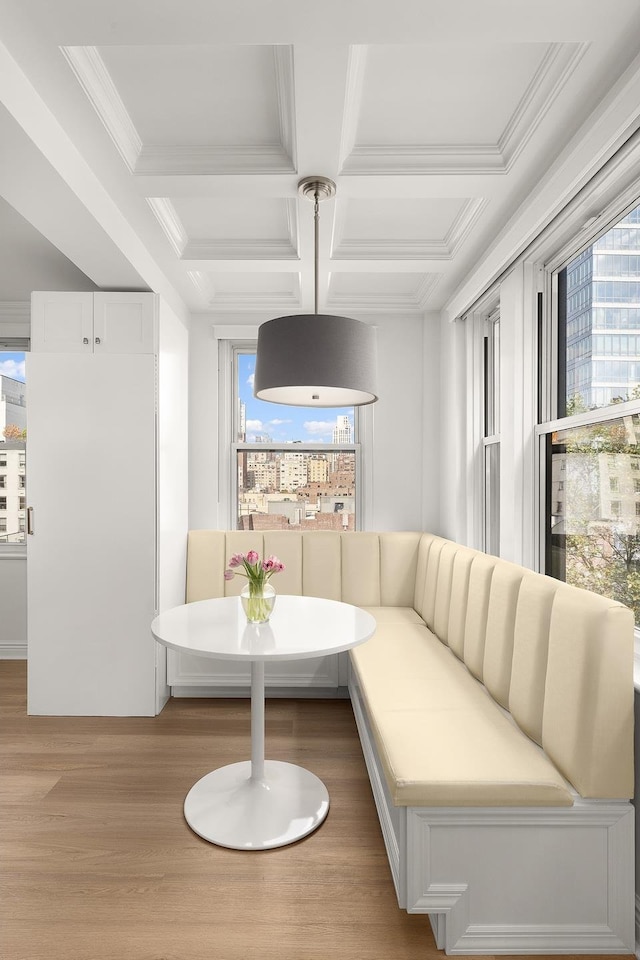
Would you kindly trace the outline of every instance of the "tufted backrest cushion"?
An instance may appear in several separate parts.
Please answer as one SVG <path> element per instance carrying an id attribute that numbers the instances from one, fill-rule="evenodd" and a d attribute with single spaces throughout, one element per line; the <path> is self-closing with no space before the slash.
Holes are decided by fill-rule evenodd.
<path id="1" fill-rule="evenodd" d="M 633 797 L 633 642 L 634 616 L 632 611 L 621 604 L 562 583 L 556 592 L 551 613 L 542 730 L 542 746 L 558 768 L 584 797 L 605 798 Z"/>

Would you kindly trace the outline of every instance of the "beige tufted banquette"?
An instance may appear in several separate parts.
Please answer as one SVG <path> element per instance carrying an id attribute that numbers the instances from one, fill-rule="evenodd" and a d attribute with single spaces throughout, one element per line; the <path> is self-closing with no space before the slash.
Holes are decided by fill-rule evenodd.
<path id="1" fill-rule="evenodd" d="M 327 597 L 367 608 L 379 624 L 374 638 L 350 653 L 357 683 L 365 703 L 393 801 L 399 805 L 571 805 L 573 787 L 583 797 L 630 799 L 633 792 L 633 664 L 633 614 L 620 604 L 426 533 L 241 532 L 193 531 L 189 535 L 187 601 L 239 593 L 243 580 L 224 581 L 226 562 L 232 553 L 256 549 L 261 555 L 276 554 L 286 563 L 286 571 L 273 581 L 279 593 Z"/>
<path id="2" fill-rule="evenodd" d="M 633 953 L 633 812 L 629 802 L 633 792 L 633 613 L 623 605 L 427 533 L 237 532 L 195 530 L 188 537 L 187 602 L 238 593 L 244 581 L 223 579 L 228 557 L 255 548 L 261 555 L 277 554 L 287 568 L 274 582 L 278 593 L 303 594 L 345 601 L 368 609 L 377 618 L 376 634 L 350 653 L 351 676 L 349 688 L 399 902 L 407 911 L 429 913 L 438 945 L 450 953 Z"/>

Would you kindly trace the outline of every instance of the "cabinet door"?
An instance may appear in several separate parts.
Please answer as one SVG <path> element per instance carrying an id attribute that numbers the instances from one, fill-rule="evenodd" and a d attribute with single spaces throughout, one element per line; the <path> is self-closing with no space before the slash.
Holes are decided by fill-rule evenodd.
<path id="1" fill-rule="evenodd" d="M 140 353 L 151 354 L 155 352 L 156 345 L 155 338 L 156 324 L 155 319 L 156 297 L 150 293 L 99 292 L 94 294 L 94 323 L 93 328 L 94 348 L 96 353 L 131 354 Z"/>
<path id="2" fill-rule="evenodd" d="M 28 537 L 28 710 L 34 714 L 69 715 L 155 715 L 155 645 L 149 627 L 156 605 L 155 357 L 151 356 L 54 355 L 30 352 L 26 357 L 29 392 L 28 497 L 34 512 L 34 534 Z"/>
<path id="3" fill-rule="evenodd" d="M 32 293 L 31 304 L 31 350 L 37 352 L 74 353 L 91 353 L 93 349 L 93 294 L 89 292 L 38 292 Z"/>

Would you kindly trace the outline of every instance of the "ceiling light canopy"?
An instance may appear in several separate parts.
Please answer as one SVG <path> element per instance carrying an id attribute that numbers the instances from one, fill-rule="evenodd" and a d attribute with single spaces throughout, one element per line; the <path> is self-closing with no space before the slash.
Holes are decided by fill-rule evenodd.
<path id="1" fill-rule="evenodd" d="M 375 328 L 355 319 L 318 313 L 318 263 L 319 201 L 335 196 L 336 187 L 332 180 L 322 177 L 307 177 L 299 182 L 299 194 L 314 201 L 314 314 L 278 317 L 259 326 L 254 387 L 254 396 L 265 401 L 299 406 L 326 407 L 365 405 L 377 400 L 377 369 Z"/>

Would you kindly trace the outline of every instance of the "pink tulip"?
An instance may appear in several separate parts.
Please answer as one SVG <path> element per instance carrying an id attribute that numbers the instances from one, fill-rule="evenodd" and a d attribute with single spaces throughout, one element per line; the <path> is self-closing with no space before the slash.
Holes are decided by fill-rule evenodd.
<path id="1" fill-rule="evenodd" d="M 233 579 L 235 574 L 233 570 L 229 569 L 226 569 L 224 573 L 224 580 L 229 581 Z"/>
<path id="2" fill-rule="evenodd" d="M 259 556 L 257 552 L 251 549 L 247 554 L 245 559 L 249 565 L 254 565 L 259 562 Z"/>
<path id="3" fill-rule="evenodd" d="M 233 555 L 229 561 L 229 567 L 233 568 L 241 565 L 245 558 L 243 553 L 239 553 Z"/>

